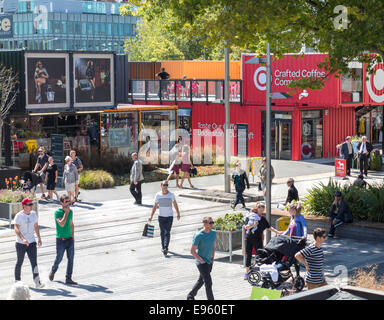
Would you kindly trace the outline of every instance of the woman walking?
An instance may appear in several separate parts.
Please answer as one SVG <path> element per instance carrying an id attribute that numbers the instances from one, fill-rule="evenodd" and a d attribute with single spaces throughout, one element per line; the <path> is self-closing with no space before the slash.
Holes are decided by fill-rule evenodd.
<path id="1" fill-rule="evenodd" d="M 65 190 L 67 191 L 69 199 L 70 199 L 71 203 L 71 205 L 75 203 L 75 184 L 78 178 L 78 172 L 76 167 L 72 162 L 72 158 L 68 155 L 65 159 L 66 164 L 64 167 L 63 178 L 65 186 Z"/>
<path id="2" fill-rule="evenodd" d="M 186 177 L 192 189 L 193 188 L 195 187 L 192 185 L 189 170 L 192 168 L 194 168 L 191 160 L 190 149 L 188 145 L 184 145 L 182 151 L 182 157 L 181 162 L 182 160 L 182 166 L 183 178 L 181 179 L 180 188 L 183 188 L 183 183 L 185 179 Z"/>
<path id="3" fill-rule="evenodd" d="M 279 231 L 272 227 L 267 220 L 263 215 L 265 210 L 265 206 L 262 202 L 258 202 L 251 210 L 252 213 L 256 213 L 259 217 L 259 221 L 255 221 L 253 225 L 249 223 L 249 217 L 246 218 L 245 222 L 246 226 L 246 230 L 254 230 L 253 232 L 247 232 L 245 238 L 246 263 L 246 272 L 244 276 L 244 280 L 248 280 L 248 274 L 250 270 L 253 249 L 257 250 L 263 248 L 263 236 L 264 230 L 268 230 L 272 231 L 277 234 L 279 234 Z M 258 228 L 254 231 L 255 226 Z"/>
<path id="4" fill-rule="evenodd" d="M 235 209 L 236 205 L 240 202 L 242 203 L 243 208 L 246 208 L 245 203 L 244 196 L 243 198 L 243 193 L 247 185 L 248 190 L 250 187 L 246 172 L 242 169 L 241 170 L 241 165 L 238 161 L 236 164 L 236 170 L 233 172 L 232 177 L 232 181 L 234 182 L 236 191 L 236 197 L 235 202 L 231 205 L 232 209 Z"/>
<path id="5" fill-rule="evenodd" d="M 58 169 L 56 165 L 52 156 L 51 155 L 48 159 L 49 164 L 46 170 L 47 174 L 46 183 L 48 192 L 48 196 L 47 200 L 52 200 L 53 198 L 53 193 L 55 194 L 58 201 L 60 200 L 59 196 L 56 190 L 55 190 L 57 182 L 58 176 Z"/>

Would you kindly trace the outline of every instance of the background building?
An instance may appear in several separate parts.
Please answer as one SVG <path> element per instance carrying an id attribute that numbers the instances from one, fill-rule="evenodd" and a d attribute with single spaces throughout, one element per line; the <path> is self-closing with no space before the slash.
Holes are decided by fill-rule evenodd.
<path id="1" fill-rule="evenodd" d="M 12 26 L 10 34 L 2 35 L 0 39 L 0 49 L 54 50 L 113 51 L 119 54 L 124 53 L 124 39 L 135 36 L 138 18 L 133 16 L 125 17 L 120 15 L 119 8 L 124 3 L 116 2 L 68 0 L 40 0 L 30 1 L 8 0 L 0 0 L 0 17 L 10 17 Z"/>

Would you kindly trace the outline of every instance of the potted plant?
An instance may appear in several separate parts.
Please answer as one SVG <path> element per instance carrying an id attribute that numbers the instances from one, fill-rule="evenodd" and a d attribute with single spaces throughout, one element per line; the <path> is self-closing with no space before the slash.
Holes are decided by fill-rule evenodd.
<path id="1" fill-rule="evenodd" d="M 0 189 L 0 219 L 8 219 L 10 227 L 14 216 L 23 209 L 21 203 L 22 200 L 27 197 L 33 200 L 33 210 L 38 214 L 38 202 L 33 194 L 22 191 L 22 180 L 18 180 L 17 176 L 13 178 L 6 179 L 5 183 L 8 189 Z"/>
<path id="2" fill-rule="evenodd" d="M 230 256 L 230 262 L 232 262 L 232 250 L 242 249 L 242 228 L 244 224 L 244 217 L 243 213 L 227 213 L 224 217 L 220 217 L 215 219 L 216 241 L 216 250 L 218 251 L 229 252 Z"/>

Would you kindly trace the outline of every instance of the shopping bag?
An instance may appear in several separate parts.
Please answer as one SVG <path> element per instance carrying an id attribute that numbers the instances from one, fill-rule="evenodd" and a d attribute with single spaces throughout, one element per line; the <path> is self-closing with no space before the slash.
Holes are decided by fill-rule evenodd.
<path id="1" fill-rule="evenodd" d="M 142 235 L 142 236 L 149 237 L 153 237 L 154 235 L 154 226 L 147 223 L 146 225 L 145 223 L 144 229 Z"/>

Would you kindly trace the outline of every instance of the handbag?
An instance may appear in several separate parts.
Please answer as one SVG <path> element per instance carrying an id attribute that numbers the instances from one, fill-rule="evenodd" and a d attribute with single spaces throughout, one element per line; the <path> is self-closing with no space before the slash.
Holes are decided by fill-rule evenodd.
<path id="1" fill-rule="evenodd" d="M 197 170 L 194 166 L 194 168 L 190 168 L 189 171 L 190 175 L 192 176 L 196 176 L 197 174 Z"/>
<path id="2" fill-rule="evenodd" d="M 153 237 L 154 235 L 154 226 L 147 223 L 146 225 L 145 223 L 144 229 L 142 235 L 142 236 L 149 237 Z"/>

